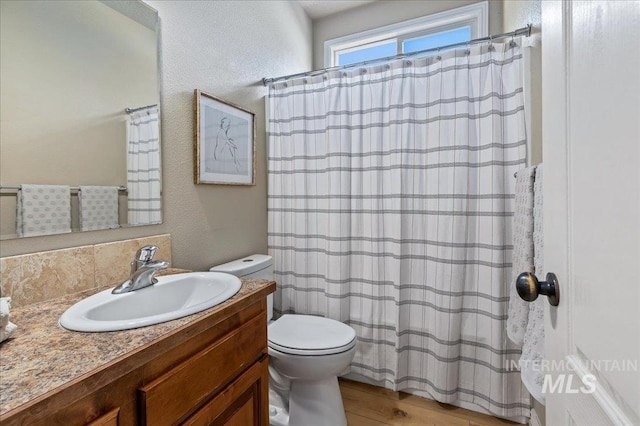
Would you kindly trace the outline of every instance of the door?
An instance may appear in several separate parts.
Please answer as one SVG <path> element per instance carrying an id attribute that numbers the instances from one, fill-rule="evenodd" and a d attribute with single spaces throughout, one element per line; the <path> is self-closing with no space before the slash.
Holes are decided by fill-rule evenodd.
<path id="1" fill-rule="evenodd" d="M 547 425 L 572 425 L 640 424 L 640 282 L 638 278 L 640 256 L 640 1 L 542 1 L 543 23 L 543 115 L 545 272 L 555 272 L 560 283 L 560 304 L 556 307 L 546 306 L 546 356 L 551 373 L 546 377 Z"/>

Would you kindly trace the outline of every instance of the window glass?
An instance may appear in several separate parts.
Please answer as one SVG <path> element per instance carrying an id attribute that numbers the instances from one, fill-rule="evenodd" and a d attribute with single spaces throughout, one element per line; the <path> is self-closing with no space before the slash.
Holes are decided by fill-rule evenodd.
<path id="1" fill-rule="evenodd" d="M 416 52 L 468 41 L 488 35 L 488 23 L 489 1 L 485 0 L 468 5 L 388 25 L 338 37 L 324 42 L 324 67 L 351 65 L 358 62 L 367 61 L 373 61 L 403 53 L 415 54 Z"/>
<path id="2" fill-rule="evenodd" d="M 471 40 L 471 27 L 467 26 L 461 28 L 427 35 L 406 40 L 403 41 L 403 53 L 414 52 L 462 42 Z"/>
<path id="3" fill-rule="evenodd" d="M 471 39 L 471 26 L 467 26 L 459 28 L 407 39 L 402 41 L 402 53 L 414 52 L 467 41 Z M 359 48 L 351 49 L 342 53 L 337 53 L 337 65 L 348 65 L 365 61 L 369 61 L 395 55 L 398 53 L 397 48 L 397 41 L 394 39 L 382 43 L 370 44 L 366 44 Z"/>
<path id="4" fill-rule="evenodd" d="M 396 55 L 397 53 L 397 44 L 396 40 L 392 40 L 392 41 L 367 47 L 366 45 L 359 49 L 350 51 L 343 53 L 339 53 L 337 56 L 337 65 L 347 65 L 364 61 Z"/>

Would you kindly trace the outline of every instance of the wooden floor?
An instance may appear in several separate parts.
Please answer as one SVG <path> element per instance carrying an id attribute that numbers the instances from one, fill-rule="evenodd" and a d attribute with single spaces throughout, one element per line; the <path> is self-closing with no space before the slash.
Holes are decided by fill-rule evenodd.
<path id="1" fill-rule="evenodd" d="M 396 392 L 349 380 L 340 379 L 340 388 L 349 426 L 413 425 L 428 426 L 476 426 L 517 425 L 515 423 L 445 404 L 400 392 Z"/>

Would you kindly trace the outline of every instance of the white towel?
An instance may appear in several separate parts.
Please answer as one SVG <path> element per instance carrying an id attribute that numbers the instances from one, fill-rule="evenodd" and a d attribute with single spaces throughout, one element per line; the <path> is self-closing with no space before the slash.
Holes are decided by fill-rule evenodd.
<path id="1" fill-rule="evenodd" d="M 0 329 L 4 329 L 9 323 L 9 315 L 11 298 L 7 297 L 0 297 Z"/>
<path id="2" fill-rule="evenodd" d="M 71 232 L 70 186 L 44 185 L 31 185 L 23 184 L 17 194 L 17 235 L 23 237 L 65 233 Z"/>
<path id="3" fill-rule="evenodd" d="M 528 321 L 525 334 L 520 361 L 522 380 L 531 395 L 537 400 L 544 405 L 545 399 L 542 389 L 544 373 L 540 367 L 545 353 L 544 342 L 545 338 L 544 327 L 544 304 L 548 303 L 546 297 L 541 296 L 529 305 Z M 533 235 L 535 259 L 535 272 L 539 280 L 544 280 L 546 276 L 543 252 L 544 247 L 543 222 L 543 199 L 542 184 L 543 180 L 542 165 L 538 165 L 535 173 L 533 219 L 534 225 Z"/>
<path id="4" fill-rule="evenodd" d="M 518 171 L 516 175 L 515 192 L 513 243 L 512 268 L 512 276 L 510 287 L 509 304 L 507 324 L 507 335 L 516 345 L 522 346 L 529 316 L 530 304 L 521 299 L 517 293 L 515 285 L 517 277 L 521 272 L 534 272 L 534 244 L 533 240 L 534 222 L 533 214 L 534 200 L 534 180 L 535 166 Z"/>
<path id="5" fill-rule="evenodd" d="M 14 333 L 17 328 L 17 326 L 9 321 L 10 307 L 10 303 L 11 299 L 8 297 L 2 297 L 0 300 L 0 343 L 8 338 Z"/>
<path id="6" fill-rule="evenodd" d="M 0 342 L 2 342 L 10 337 L 16 331 L 17 327 L 16 325 L 10 322 L 9 321 L 6 327 L 0 328 Z"/>
<path id="7" fill-rule="evenodd" d="M 82 231 L 98 230 L 103 229 L 113 229 L 119 227 L 118 214 L 118 188 L 114 186 L 80 186 L 80 190 L 78 193 L 80 227 Z"/>
<path id="8" fill-rule="evenodd" d="M 9 315 L 11 306 L 11 298 L 9 297 L 0 297 L 0 314 Z"/>

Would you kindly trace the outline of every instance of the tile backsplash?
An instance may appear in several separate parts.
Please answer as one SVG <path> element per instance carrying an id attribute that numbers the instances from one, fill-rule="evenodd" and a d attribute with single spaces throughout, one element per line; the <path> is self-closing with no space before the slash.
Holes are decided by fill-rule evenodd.
<path id="1" fill-rule="evenodd" d="M 171 239 L 169 234 L 155 236 L 43 252 L 0 258 L 0 284 L 2 295 L 11 297 L 14 308 L 44 301 L 91 288 L 118 284 L 129 276 L 131 261 L 136 251 L 142 246 L 152 244 L 160 247 L 154 259 L 171 261 Z"/>

